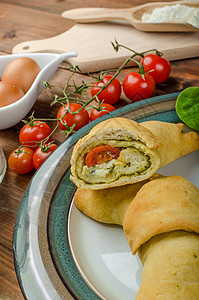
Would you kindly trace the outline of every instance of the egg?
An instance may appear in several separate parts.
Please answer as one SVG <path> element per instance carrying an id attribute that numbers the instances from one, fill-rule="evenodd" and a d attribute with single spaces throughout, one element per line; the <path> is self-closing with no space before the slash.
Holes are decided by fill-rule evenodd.
<path id="1" fill-rule="evenodd" d="M 21 87 L 19 87 L 14 84 L 8 82 L 2 81 L 0 81 L 0 108 L 8 105 L 14 102 L 15 102 L 24 96 L 24 93 Z"/>
<path id="2" fill-rule="evenodd" d="M 21 87 L 24 92 L 25 93 L 29 90 L 35 79 L 37 75 L 40 71 L 40 68 L 38 64 L 32 58 L 26 57 L 21 57 L 15 59 L 8 64 L 3 72 L 2 79 L 2 81 L 10 82 L 14 84 L 19 87 Z"/>

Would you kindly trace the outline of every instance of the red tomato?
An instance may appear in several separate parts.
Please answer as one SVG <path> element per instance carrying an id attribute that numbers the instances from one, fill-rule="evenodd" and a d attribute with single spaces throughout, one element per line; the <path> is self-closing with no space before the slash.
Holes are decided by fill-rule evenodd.
<path id="1" fill-rule="evenodd" d="M 33 164 L 36 170 L 37 169 L 38 169 L 47 158 L 48 157 L 49 157 L 52 152 L 57 148 L 57 145 L 53 144 L 50 145 L 46 147 L 48 148 L 44 149 L 44 150 L 39 147 L 37 149 L 34 153 L 33 158 Z"/>
<path id="2" fill-rule="evenodd" d="M 104 162 L 107 162 L 113 159 L 117 159 L 119 157 L 120 151 L 118 148 L 107 145 L 101 145 L 94 148 L 87 154 L 85 162 L 88 167 L 92 167 L 92 166 L 100 164 Z"/>
<path id="3" fill-rule="evenodd" d="M 113 111 L 117 109 L 110 104 L 104 103 L 101 106 L 101 108 L 99 110 L 94 108 L 91 110 L 90 117 L 90 121 L 94 121 L 96 119 Z M 99 109 L 99 104 L 98 107 Z"/>
<path id="4" fill-rule="evenodd" d="M 145 74 L 143 79 L 140 73 L 132 72 L 125 77 L 125 78 L 123 82 L 123 90 L 125 94 L 127 97 L 128 98 L 134 102 L 138 101 L 151 97 L 155 89 L 155 82 L 153 78 L 150 74 Z"/>
<path id="5" fill-rule="evenodd" d="M 143 66 L 144 66 L 145 72 L 149 72 L 151 70 L 150 74 L 154 79 L 157 84 L 159 84 L 165 81 L 169 76 L 171 70 L 171 66 L 169 61 L 164 58 L 154 54 L 149 54 L 144 57 L 141 62 L 142 62 Z"/>
<path id="6" fill-rule="evenodd" d="M 21 147 L 19 150 L 19 148 L 14 150 L 10 155 L 8 159 L 8 164 L 10 168 L 11 169 L 18 174 L 24 174 L 28 173 L 33 170 L 33 153 L 34 153 L 31 148 L 25 147 Z"/>
<path id="7" fill-rule="evenodd" d="M 73 129 L 75 132 L 84 126 L 89 123 L 89 115 L 87 111 L 88 110 L 82 109 L 79 113 L 75 114 L 74 115 L 68 112 L 63 118 L 62 121 L 68 125 L 70 127 L 74 125 L 75 123 L 75 125 Z M 57 114 L 57 119 L 59 119 L 66 113 L 68 106 L 66 105 L 60 108 Z M 82 107 L 82 105 L 75 103 L 70 103 L 70 108 L 72 112 L 76 112 L 78 110 Z M 66 130 L 66 127 L 61 123 L 60 122 L 59 126 L 62 130 Z"/>
<path id="8" fill-rule="evenodd" d="M 97 96 L 100 102 L 104 101 L 105 102 L 109 104 L 113 104 L 117 102 L 120 98 L 121 94 L 121 86 L 119 81 L 116 77 L 101 93 Z M 95 82 L 93 87 L 91 87 L 91 95 L 92 97 L 96 95 L 101 89 L 104 85 L 108 83 L 113 76 L 109 75 L 105 75 L 101 81 L 99 82 Z"/>
<path id="9" fill-rule="evenodd" d="M 21 144 L 30 147 L 34 152 L 38 147 L 37 142 L 39 142 L 48 137 L 51 133 L 52 132 L 49 126 L 44 122 L 39 121 L 35 121 L 33 126 L 32 126 L 29 124 L 24 125 L 20 131 L 19 135 L 19 139 Z M 52 137 L 50 136 L 46 142 L 47 143 L 49 143 L 51 140 L 52 142 Z"/>

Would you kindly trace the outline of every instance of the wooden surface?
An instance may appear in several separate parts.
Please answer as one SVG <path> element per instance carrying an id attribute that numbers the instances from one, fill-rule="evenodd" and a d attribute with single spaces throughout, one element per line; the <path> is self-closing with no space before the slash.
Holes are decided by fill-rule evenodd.
<path id="1" fill-rule="evenodd" d="M 47 0 L 43 1 L 37 0 L 33 1 L 17 0 L 0 0 L 0 55 L 10 54 L 14 46 L 22 42 L 30 40 L 46 39 L 59 34 L 73 26 L 73 22 L 61 17 L 61 13 L 66 10 L 81 7 L 102 7 L 127 8 L 132 6 L 131 0 L 97 0 L 94 2 L 90 0 L 82 1 L 78 0 L 74 1 L 65 0 Z M 17 210 L 24 192 L 34 172 L 27 175 L 17 175 L 8 168 L 4 179 L 0 186 L 0 299 L 9 300 L 23 299 L 16 277 L 13 260 L 12 234 Z M 199 86 L 199 57 L 190 59 L 174 61 L 171 63 L 172 69 L 170 77 L 165 83 L 156 87 L 155 96 L 181 91 L 188 86 Z M 12 128 L 0 131 L 0 145 L 3 149 L 7 160 L 9 155 L 19 144 L 18 137 L 19 131 L 23 124 L 21 122 Z M 56 113 L 56 109 L 49 108 L 50 96 L 47 92 L 42 92 L 33 108 L 37 117 L 55 117 Z M 50 82 L 60 88 L 64 86 L 68 71 L 64 70 L 64 63 L 52 78 Z M 58 145 L 64 140 L 64 135 L 57 131 L 55 138 Z M 88 79 L 86 75 L 77 74 L 75 77 L 77 83 Z M 129 103 L 122 95 L 122 99 L 117 103 L 116 108 Z M 121 82 L 130 69 L 124 69 L 119 76 Z M 133 4 L 138 5 L 146 2 L 139 0 L 134 0 Z"/>
<path id="2" fill-rule="evenodd" d="M 17 45 L 13 48 L 13 53 L 16 54 L 20 53 L 51 52 L 60 53 L 77 50 L 78 56 L 74 58 L 70 58 L 70 62 L 74 65 L 79 65 L 82 72 L 96 72 L 102 69 L 107 69 L 118 68 L 122 63 L 130 55 L 130 51 L 126 49 L 121 49 L 117 52 L 114 51 L 111 43 L 116 39 L 120 44 L 127 45 L 132 49 L 136 46 L 136 51 L 140 52 L 156 48 L 158 44 L 158 50 L 165 54 L 163 56 L 171 61 L 180 59 L 184 59 L 199 56 L 199 31 L 190 33 L 180 32 L 166 32 L 162 33 L 158 32 L 144 32 L 136 29 L 127 23 L 116 22 L 102 22 L 87 24 L 77 24 L 68 30 L 58 35 L 45 39 L 33 40 L 24 42 Z"/>
<path id="3" fill-rule="evenodd" d="M 99 22 L 84 24 L 76 24 L 69 29 L 59 34 L 46 39 L 30 40 L 15 45 L 12 51 L 15 54 L 22 53 L 47 52 L 52 52 L 61 53 L 75 50 L 78 54 L 77 57 L 69 59 L 73 65 L 78 65 L 83 72 L 96 72 L 105 69 L 115 68 L 119 67 L 124 60 L 127 59 L 130 54 L 129 50 L 125 49 L 121 49 L 115 53 L 111 44 L 115 38 L 120 44 L 127 45 L 132 49 L 136 46 L 136 51 L 140 52 L 156 48 L 158 44 L 158 50 L 164 53 L 164 57 L 170 60 L 170 61 L 195 57 L 199 57 L 199 31 L 190 33 L 188 32 L 145 32 L 137 30 L 134 26 L 130 25 L 128 21 L 115 20 L 114 17 L 120 15 L 119 12 L 128 19 L 135 9 L 134 7 L 125 9 L 95 8 L 87 8 L 89 7 L 64 11 L 61 16 L 65 18 L 73 19 L 73 14 L 77 17 L 84 16 L 84 20 L 89 20 L 89 16 L 96 15 L 100 20 L 105 21 L 109 19 L 103 16 L 110 15 L 114 20 L 114 22 Z M 150 7 L 150 2 L 145 6 L 141 6 L 143 11 L 147 11 L 145 7 Z M 151 25 L 140 21 L 149 30 Z M 160 24 L 156 24 L 156 29 L 160 28 Z M 172 26 L 172 30 L 175 30 L 175 26 Z M 139 10 L 140 6 L 136 6 Z"/>

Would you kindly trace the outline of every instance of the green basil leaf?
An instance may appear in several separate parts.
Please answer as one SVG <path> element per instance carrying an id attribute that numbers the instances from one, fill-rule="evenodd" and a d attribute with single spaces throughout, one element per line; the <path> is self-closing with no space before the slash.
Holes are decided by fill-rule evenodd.
<path id="1" fill-rule="evenodd" d="M 198 130 L 199 130 L 199 87 L 189 87 L 182 91 L 177 98 L 176 105 L 176 111 L 180 119 L 191 128 Z"/>

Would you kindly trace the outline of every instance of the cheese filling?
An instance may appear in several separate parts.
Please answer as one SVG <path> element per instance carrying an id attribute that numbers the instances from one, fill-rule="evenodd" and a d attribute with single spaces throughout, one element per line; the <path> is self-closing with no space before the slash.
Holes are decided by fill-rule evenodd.
<path id="1" fill-rule="evenodd" d="M 112 182 L 116 180 L 121 176 L 140 175 L 145 173 L 147 169 L 151 167 L 151 162 L 150 157 L 139 149 L 132 147 L 121 149 L 119 157 L 117 159 L 113 159 L 107 162 L 102 163 L 91 167 L 83 166 L 82 171 L 80 176 L 85 182 L 92 183 L 107 183 Z"/>

